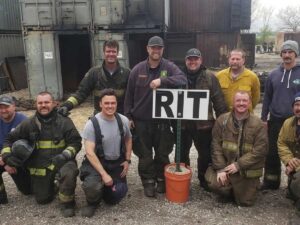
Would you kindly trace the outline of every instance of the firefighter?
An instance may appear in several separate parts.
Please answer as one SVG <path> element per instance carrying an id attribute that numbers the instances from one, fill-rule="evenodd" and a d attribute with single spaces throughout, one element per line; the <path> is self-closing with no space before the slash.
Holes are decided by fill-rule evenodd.
<path id="1" fill-rule="evenodd" d="M 88 71 L 83 79 L 80 83 L 78 89 L 75 94 L 71 96 L 62 104 L 58 110 L 59 113 L 65 116 L 67 116 L 72 109 L 83 102 L 90 94 L 93 94 L 94 100 L 94 114 L 100 111 L 99 104 L 99 95 L 102 89 L 111 88 L 115 89 L 117 95 L 118 105 L 117 111 L 122 114 L 123 112 L 124 99 L 128 78 L 130 70 L 120 65 L 117 58 L 119 50 L 119 45 L 117 41 L 113 40 L 109 40 L 104 42 L 103 48 L 104 60 L 102 65 L 93 67 Z"/>
<path id="2" fill-rule="evenodd" d="M 42 92 L 37 95 L 36 102 L 36 106 L 37 110 L 34 116 L 23 122 L 13 131 L 9 134 L 3 145 L 2 156 L 4 162 L 8 164 L 13 156 L 11 148 L 14 142 L 20 139 L 25 139 L 34 146 L 34 151 L 26 162 L 26 167 L 30 174 L 32 192 L 38 204 L 45 204 L 51 202 L 54 198 L 55 194 L 55 181 L 57 182 L 59 198 L 62 204 L 62 213 L 64 217 L 69 217 L 74 216 L 74 209 L 75 205 L 74 194 L 78 172 L 77 164 L 75 160 L 75 156 L 81 148 L 81 138 L 72 121 L 70 118 L 61 116 L 56 110 L 56 103 L 49 92 Z"/>
<path id="3" fill-rule="evenodd" d="M 212 152 L 212 167 L 208 168 L 205 177 L 211 190 L 221 195 L 221 199 L 234 200 L 239 206 L 249 206 L 253 205 L 256 197 L 257 190 L 259 186 L 259 179 L 262 175 L 264 162 L 267 152 L 267 132 L 261 120 L 253 114 L 249 112 L 251 101 L 249 93 L 244 91 L 239 91 L 234 95 L 233 104 L 233 111 L 222 115 L 217 119 L 213 129 Z"/>

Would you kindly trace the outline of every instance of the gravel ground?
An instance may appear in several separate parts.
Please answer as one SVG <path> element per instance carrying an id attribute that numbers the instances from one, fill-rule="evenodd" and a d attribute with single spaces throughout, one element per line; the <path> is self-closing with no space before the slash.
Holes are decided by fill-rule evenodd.
<path id="1" fill-rule="evenodd" d="M 5 173 L 4 178 L 9 198 L 9 204 L 5 205 L 0 205 L 0 224 L 7 225 L 28 225 L 53 224 L 57 225 L 64 224 L 71 224 L 75 225 L 84 224 L 148 224 L 181 224 L 228 225 L 226 224 L 245 225 L 276 225 L 288 224 L 289 218 L 293 217 L 297 220 L 294 224 L 300 224 L 300 217 L 297 217 L 291 201 L 285 198 L 286 178 L 284 174 L 282 180 L 282 185 L 279 190 L 271 191 L 259 192 L 256 204 L 252 207 L 239 207 L 234 204 L 228 203 L 219 203 L 215 195 L 207 192 L 200 188 L 197 178 L 196 163 L 197 154 L 194 148 L 191 151 L 191 166 L 193 175 L 192 178 L 189 202 L 178 204 L 167 201 L 164 195 L 160 194 L 155 198 L 148 198 L 143 196 L 143 189 L 137 171 L 137 157 L 133 155 L 132 162 L 128 176 L 129 193 L 117 206 L 111 206 L 101 203 L 93 218 L 82 218 L 80 215 L 80 208 L 85 205 L 85 198 L 78 179 L 76 193 L 76 216 L 72 218 L 63 218 L 60 213 L 58 199 L 47 205 L 37 205 L 32 196 L 24 196 L 17 191 L 14 184 L 9 176 Z M 92 110 L 90 103 L 85 103 L 72 111 L 71 117 L 79 130 L 82 130 L 85 123 Z M 78 156 L 79 164 L 83 156 L 83 149 Z M 260 113 L 261 107 L 260 105 L 256 108 L 256 113 Z M 26 94 L 26 90 L 19 93 L 23 98 Z M 34 111 L 26 111 L 26 115 L 31 115 Z M 173 162 L 174 155 L 172 154 L 170 158 Z M 278 55 L 276 59 L 278 62 Z"/>

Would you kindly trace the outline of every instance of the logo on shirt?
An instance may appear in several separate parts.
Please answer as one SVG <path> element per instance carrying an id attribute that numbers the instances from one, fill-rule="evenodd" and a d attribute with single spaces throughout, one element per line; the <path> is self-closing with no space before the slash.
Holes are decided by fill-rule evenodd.
<path id="1" fill-rule="evenodd" d="M 160 73 L 160 77 L 163 78 L 167 77 L 167 71 L 166 70 L 162 70 Z"/>
<path id="2" fill-rule="evenodd" d="M 293 83 L 297 85 L 299 85 L 300 83 L 300 79 L 296 79 L 292 81 L 294 82 Z"/>

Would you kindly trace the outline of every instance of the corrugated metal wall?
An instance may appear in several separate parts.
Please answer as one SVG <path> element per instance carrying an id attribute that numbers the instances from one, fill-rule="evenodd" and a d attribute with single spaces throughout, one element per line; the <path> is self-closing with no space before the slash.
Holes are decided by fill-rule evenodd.
<path id="1" fill-rule="evenodd" d="M 18 0 L 1 0 L 0 3 L 0 30 L 2 34 L 4 32 L 21 31 L 21 21 L 19 7 Z"/>
<path id="2" fill-rule="evenodd" d="M 24 51 L 22 38 L 22 34 L 0 34 L 0 61 L 4 59 L 6 57 L 20 56 L 24 56 Z"/>
<path id="3" fill-rule="evenodd" d="M 170 31 L 178 32 L 189 31 L 219 31 L 225 32 L 230 30 L 231 14 L 231 0 L 170 0 Z"/>

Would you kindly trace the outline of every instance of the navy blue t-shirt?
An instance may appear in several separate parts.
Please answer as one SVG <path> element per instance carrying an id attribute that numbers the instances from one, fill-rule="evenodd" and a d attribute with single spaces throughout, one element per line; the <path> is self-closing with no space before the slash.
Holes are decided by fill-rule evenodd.
<path id="1" fill-rule="evenodd" d="M 24 120 L 28 118 L 25 115 L 18 112 L 16 112 L 14 119 L 10 122 L 9 123 L 5 123 L 4 121 L 0 119 L 0 152 L 1 152 L 3 145 L 3 143 L 8 133 L 15 129 L 16 128 L 18 124 L 22 122 Z"/>

